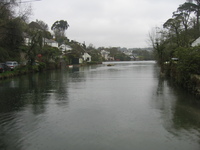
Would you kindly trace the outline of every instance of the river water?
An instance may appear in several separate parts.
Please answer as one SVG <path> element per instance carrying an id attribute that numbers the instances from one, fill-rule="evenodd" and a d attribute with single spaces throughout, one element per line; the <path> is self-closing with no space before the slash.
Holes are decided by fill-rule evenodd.
<path id="1" fill-rule="evenodd" d="M 108 67 L 105 63 L 101 65 L 87 66 L 78 68 L 49 71 L 32 75 L 26 75 L 2 81 L 0 81 L 0 150 L 200 150 L 200 106 L 196 98 L 185 91 L 177 87 L 171 82 L 159 77 L 159 69 L 155 62 L 149 61 L 145 62 L 119 62 L 112 66 Z"/>

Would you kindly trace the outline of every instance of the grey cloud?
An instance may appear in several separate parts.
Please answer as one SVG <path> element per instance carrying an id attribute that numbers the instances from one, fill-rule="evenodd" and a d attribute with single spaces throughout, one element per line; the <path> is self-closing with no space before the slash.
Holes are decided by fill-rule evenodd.
<path id="1" fill-rule="evenodd" d="M 179 5 L 184 3 L 187 0 L 121 0 L 43 0 L 40 2 L 36 2 L 32 4 L 34 13 L 33 20 L 37 19 L 42 20 L 47 23 L 51 26 L 56 20 L 62 19 L 67 20 L 71 27 L 67 31 L 66 35 L 72 40 L 76 40 L 79 42 L 84 42 L 84 41 L 88 44 L 92 43 L 95 47 L 104 46 L 110 46 L 133 47 L 144 47 L 149 46 L 146 41 L 147 41 L 147 36 L 152 27 L 161 26 L 165 21 L 171 17 L 173 11 L 175 11 Z"/>

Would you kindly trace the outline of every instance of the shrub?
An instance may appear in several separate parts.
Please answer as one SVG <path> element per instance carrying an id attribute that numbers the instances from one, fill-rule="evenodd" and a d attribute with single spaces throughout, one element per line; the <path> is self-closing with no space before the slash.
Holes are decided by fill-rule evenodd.
<path id="1" fill-rule="evenodd" d="M 191 74 L 200 74 L 200 47 L 194 47 L 192 48 L 178 48 L 176 52 L 176 57 L 180 58 L 179 59 L 177 65 L 177 73 L 178 71 L 177 81 L 182 84 L 187 84 L 187 83 L 189 80 Z"/>

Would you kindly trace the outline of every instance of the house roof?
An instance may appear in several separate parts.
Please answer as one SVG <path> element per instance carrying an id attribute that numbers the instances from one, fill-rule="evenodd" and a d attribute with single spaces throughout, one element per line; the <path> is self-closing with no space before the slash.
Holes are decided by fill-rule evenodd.
<path id="1" fill-rule="evenodd" d="M 24 38 L 30 38 L 30 35 L 26 34 L 28 33 L 23 32 L 23 34 L 22 34 Z"/>
<path id="2" fill-rule="evenodd" d="M 45 42 L 48 43 L 58 43 L 54 40 L 45 38 Z"/>
<path id="3" fill-rule="evenodd" d="M 196 39 L 191 45 L 192 47 L 200 45 L 200 37 Z"/>
<path id="4" fill-rule="evenodd" d="M 111 53 L 105 50 L 101 50 L 101 54 L 109 54 Z"/>
<path id="5" fill-rule="evenodd" d="M 72 50 L 72 49 L 69 45 L 63 44 L 58 47 L 61 48 L 63 50 Z"/>

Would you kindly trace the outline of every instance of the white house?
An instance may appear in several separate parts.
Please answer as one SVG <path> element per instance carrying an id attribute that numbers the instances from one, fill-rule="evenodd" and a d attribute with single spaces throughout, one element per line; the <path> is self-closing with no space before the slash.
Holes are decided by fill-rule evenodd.
<path id="1" fill-rule="evenodd" d="M 132 51 L 123 51 L 124 54 L 128 56 L 133 56 Z"/>
<path id="2" fill-rule="evenodd" d="M 115 60 L 114 57 L 111 57 L 110 54 L 111 53 L 105 50 L 101 50 L 101 54 L 103 58 L 107 61 L 109 60 L 110 61 L 114 61 Z"/>
<path id="3" fill-rule="evenodd" d="M 107 60 L 109 59 L 109 54 L 111 53 L 105 50 L 101 50 L 101 54 L 104 59 Z"/>
<path id="4" fill-rule="evenodd" d="M 200 37 L 196 39 L 191 45 L 192 47 L 199 46 L 200 46 Z"/>
<path id="5" fill-rule="evenodd" d="M 24 39 L 24 43 L 26 46 L 30 46 L 31 42 L 31 39 L 29 37 L 25 37 Z"/>
<path id="6" fill-rule="evenodd" d="M 63 44 L 59 46 L 60 50 L 64 53 L 68 51 L 71 51 L 72 49 L 69 45 Z"/>
<path id="7" fill-rule="evenodd" d="M 49 46 L 58 48 L 58 42 L 57 42 L 54 40 L 45 38 L 43 39 L 44 45 L 48 45 Z"/>
<path id="8" fill-rule="evenodd" d="M 46 45 L 53 47 L 59 48 L 58 47 L 58 42 L 57 42 L 54 40 L 49 39 L 45 38 L 43 38 L 43 46 Z M 30 46 L 30 45 L 32 41 L 31 37 L 27 34 L 25 32 L 24 35 L 24 43 L 26 46 Z"/>
<path id="9" fill-rule="evenodd" d="M 88 53 L 84 53 L 82 57 L 83 57 L 84 61 L 91 62 L 91 57 Z"/>
<path id="10" fill-rule="evenodd" d="M 86 52 L 81 56 L 83 57 L 79 59 L 79 62 L 80 64 L 84 62 L 84 61 L 89 62 L 91 62 L 91 56 L 87 53 Z"/>
<path id="11" fill-rule="evenodd" d="M 29 35 L 25 33 L 23 33 L 24 39 L 24 43 L 26 46 L 30 46 L 31 42 L 31 39 Z"/>

